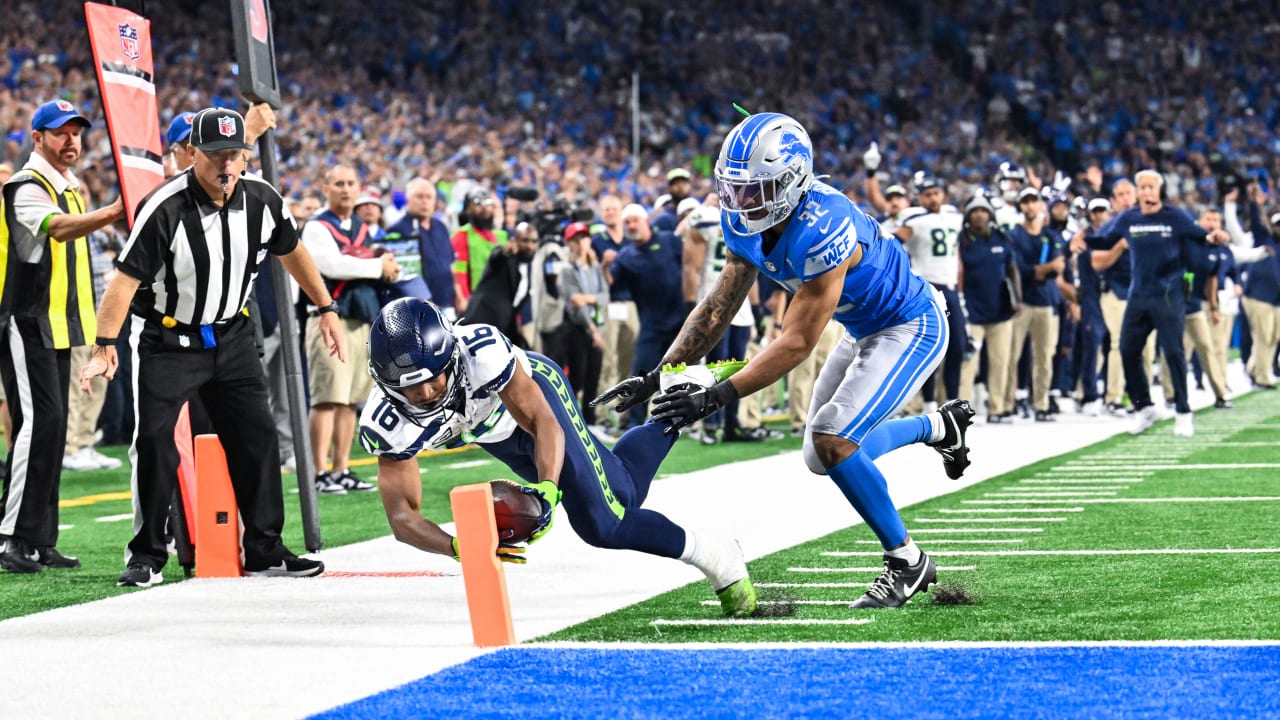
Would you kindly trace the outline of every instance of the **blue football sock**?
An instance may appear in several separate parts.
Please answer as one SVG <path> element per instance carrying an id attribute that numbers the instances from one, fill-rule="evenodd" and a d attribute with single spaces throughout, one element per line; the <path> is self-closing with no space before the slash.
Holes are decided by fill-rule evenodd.
<path id="1" fill-rule="evenodd" d="M 887 484 L 884 477 L 865 450 L 858 450 L 842 462 L 827 470 L 828 474 L 850 503 L 876 535 L 886 550 L 902 544 L 909 535 L 887 491 Z"/>
<path id="2" fill-rule="evenodd" d="M 868 434 L 861 445 L 861 453 L 867 454 L 868 458 L 873 461 L 887 453 L 909 444 L 928 441 L 932 437 L 933 429 L 931 421 L 927 415 L 890 420 L 880 424 Z"/>

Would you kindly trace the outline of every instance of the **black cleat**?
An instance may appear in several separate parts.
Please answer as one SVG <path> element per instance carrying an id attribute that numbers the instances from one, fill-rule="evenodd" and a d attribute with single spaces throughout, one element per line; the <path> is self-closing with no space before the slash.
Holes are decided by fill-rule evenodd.
<path id="1" fill-rule="evenodd" d="M 244 575 L 251 576 L 274 577 L 310 577 L 319 575 L 324 572 L 324 564 L 320 561 L 297 556 L 288 556 L 280 560 L 273 566 L 257 569 L 245 568 Z"/>
<path id="2" fill-rule="evenodd" d="M 12 573 L 27 574 L 41 572 L 44 568 L 32 555 L 23 539 L 12 537 L 3 545 L 3 550 L 0 554 L 0 568 Z"/>
<path id="3" fill-rule="evenodd" d="M 81 562 L 75 557 L 66 556 L 61 553 L 53 546 L 41 546 L 33 548 L 33 557 L 38 563 L 46 568 L 55 569 L 72 569 L 81 567 Z"/>
<path id="4" fill-rule="evenodd" d="M 120 575 L 117 581 L 117 586 L 124 587 L 135 587 L 148 588 L 163 582 L 163 575 L 144 563 L 136 562 L 128 564 L 126 571 Z"/>
<path id="5" fill-rule="evenodd" d="M 1220 397 L 1215 400 L 1214 407 L 1217 409 L 1230 409 L 1234 408 L 1234 404 L 1231 401 L 1221 397 Z"/>
<path id="6" fill-rule="evenodd" d="M 922 552 L 919 561 L 914 565 L 909 565 L 906 560 L 884 556 L 884 571 L 871 585 L 865 594 L 850 605 L 851 608 L 866 609 L 896 608 L 903 606 L 915 593 L 925 591 L 936 582 L 937 568 L 928 555 Z"/>
<path id="7" fill-rule="evenodd" d="M 937 411 L 942 417 L 945 431 L 943 439 L 927 444 L 939 452 L 944 460 L 944 467 L 949 478 L 958 480 L 970 464 L 965 438 L 967 429 L 976 413 L 968 401 L 962 400 L 953 400 L 946 403 Z"/>

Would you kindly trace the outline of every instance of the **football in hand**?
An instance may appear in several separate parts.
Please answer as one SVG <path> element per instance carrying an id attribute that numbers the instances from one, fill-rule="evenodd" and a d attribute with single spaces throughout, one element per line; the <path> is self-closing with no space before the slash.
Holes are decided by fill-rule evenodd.
<path id="1" fill-rule="evenodd" d="M 538 529 L 542 512 L 542 504 L 537 495 L 522 493 L 522 486 L 509 480 L 494 480 L 490 483 L 493 497 L 495 521 L 500 542 L 506 544 L 517 544 L 527 542 L 532 534 Z"/>

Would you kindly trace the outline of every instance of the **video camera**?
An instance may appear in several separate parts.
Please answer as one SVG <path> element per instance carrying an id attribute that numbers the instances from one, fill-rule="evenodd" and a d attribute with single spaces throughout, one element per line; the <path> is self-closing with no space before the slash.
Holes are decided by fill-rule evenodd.
<path id="1" fill-rule="evenodd" d="M 531 209 L 521 208 L 517 214 L 517 222 L 527 222 L 536 229 L 541 242 L 560 241 L 561 234 L 566 226 L 574 222 L 591 222 L 594 218 L 594 212 L 582 203 L 558 197 L 549 203 L 537 203 L 541 195 L 537 189 L 525 186 L 508 186 L 505 192 L 505 196 L 521 202 L 537 202 Z"/>

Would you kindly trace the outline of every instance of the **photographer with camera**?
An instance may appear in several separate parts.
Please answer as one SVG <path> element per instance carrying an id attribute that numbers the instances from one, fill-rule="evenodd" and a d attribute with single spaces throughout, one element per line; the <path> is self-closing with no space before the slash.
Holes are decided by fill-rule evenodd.
<path id="1" fill-rule="evenodd" d="M 539 246 L 539 235 L 533 225 L 527 222 L 519 222 L 512 238 L 509 242 L 490 253 L 482 275 L 459 322 L 470 324 L 482 323 L 495 326 L 514 343 L 527 349 L 526 338 L 521 334 L 518 319 L 518 309 L 529 296 L 531 262 Z"/>
<path id="2" fill-rule="evenodd" d="M 367 371 L 367 348 L 370 326 L 380 310 L 379 281 L 395 282 L 402 272 L 392 253 L 381 253 L 370 243 L 368 226 L 353 214 L 360 187 L 355 169 L 340 164 L 329 171 L 323 188 L 328 206 L 303 227 L 302 238 L 333 297 L 342 322 L 345 364 L 329 353 L 318 330 L 320 310 L 313 306 L 308 308 L 306 343 L 311 402 L 310 433 L 317 476 L 314 481 L 318 492 L 334 494 L 373 490 L 374 486 L 359 479 L 348 467 L 357 418 L 356 405 L 366 399 L 372 383 Z M 326 471 L 326 458 L 332 445 L 333 471 Z"/>

